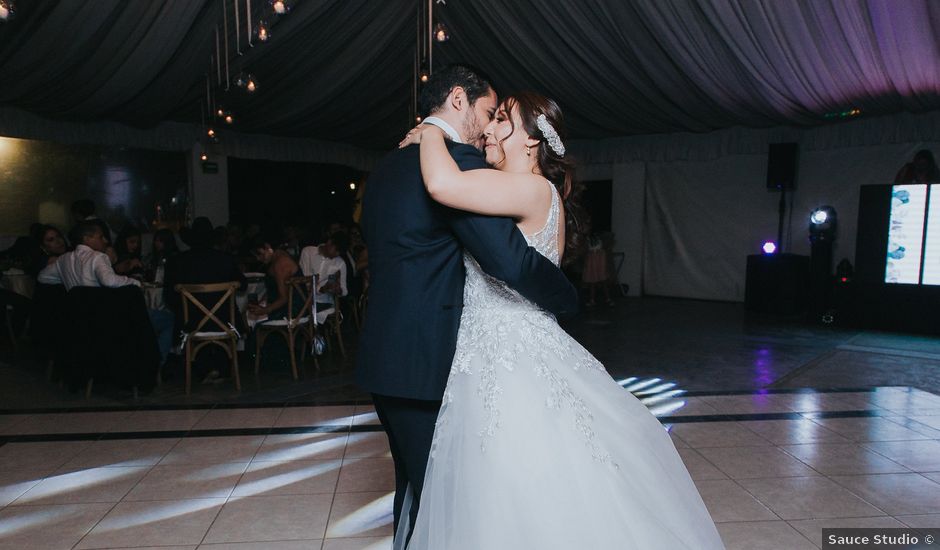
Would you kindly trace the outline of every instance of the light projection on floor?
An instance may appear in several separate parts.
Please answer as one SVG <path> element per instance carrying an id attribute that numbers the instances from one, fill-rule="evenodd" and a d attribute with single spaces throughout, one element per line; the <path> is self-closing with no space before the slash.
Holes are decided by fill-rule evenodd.
<path id="1" fill-rule="evenodd" d="M 625 389 L 633 394 L 647 407 L 654 416 L 667 416 L 686 405 L 686 401 L 677 398 L 684 394 L 686 390 L 675 389 L 676 384 L 671 382 L 664 382 L 659 378 L 641 379 L 637 377 L 630 377 L 617 382 Z"/>
<path id="2" fill-rule="evenodd" d="M 361 507 L 337 521 L 331 523 L 327 537 L 352 537 L 359 536 L 373 529 L 393 524 L 393 515 L 392 511 L 394 498 L 394 493 L 390 492 Z"/>

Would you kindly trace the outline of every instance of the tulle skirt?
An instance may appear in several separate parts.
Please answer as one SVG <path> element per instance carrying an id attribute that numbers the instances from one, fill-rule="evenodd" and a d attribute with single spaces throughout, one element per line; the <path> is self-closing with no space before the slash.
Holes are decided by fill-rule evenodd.
<path id="1" fill-rule="evenodd" d="M 495 317 L 465 311 L 458 339 L 458 349 L 440 414 L 421 498 L 421 504 L 409 550 L 690 549 L 724 549 L 710 515 L 664 427 L 640 401 L 614 381 L 593 357 L 543 312 L 502 312 Z"/>

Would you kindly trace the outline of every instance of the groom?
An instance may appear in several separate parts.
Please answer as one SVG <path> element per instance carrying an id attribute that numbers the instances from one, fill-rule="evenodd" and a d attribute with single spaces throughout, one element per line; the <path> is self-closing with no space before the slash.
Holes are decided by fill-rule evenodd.
<path id="1" fill-rule="evenodd" d="M 465 248 L 488 274 L 504 281 L 528 299 L 556 315 L 574 314 L 578 308 L 576 291 L 559 269 L 534 249 L 529 247 L 512 219 L 483 216 L 450 209 L 432 201 L 425 190 L 420 170 L 418 145 L 388 153 L 371 174 L 363 198 L 362 232 L 369 250 L 370 285 L 368 307 L 359 347 L 356 377 L 359 386 L 372 394 L 375 408 L 388 437 L 396 472 L 395 529 L 404 518 L 409 537 L 416 515 L 436 421 L 453 357 L 462 307 L 465 274 L 462 256 Z M 449 152 L 463 171 L 487 167 L 479 147 L 484 128 L 497 108 L 497 97 L 490 83 L 478 72 L 464 65 L 451 65 L 433 75 L 421 91 L 421 112 L 432 113 L 423 123 L 437 125 L 450 137 Z M 409 510 L 402 510 L 408 486 L 414 501 Z"/>

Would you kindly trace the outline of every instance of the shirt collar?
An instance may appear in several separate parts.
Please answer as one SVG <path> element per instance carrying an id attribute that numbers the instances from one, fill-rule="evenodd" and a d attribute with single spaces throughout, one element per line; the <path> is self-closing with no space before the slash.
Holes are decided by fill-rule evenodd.
<path id="1" fill-rule="evenodd" d="M 464 143 L 460 136 L 451 125 L 439 117 L 429 116 L 424 119 L 423 123 L 437 126 L 447 134 L 454 143 Z"/>

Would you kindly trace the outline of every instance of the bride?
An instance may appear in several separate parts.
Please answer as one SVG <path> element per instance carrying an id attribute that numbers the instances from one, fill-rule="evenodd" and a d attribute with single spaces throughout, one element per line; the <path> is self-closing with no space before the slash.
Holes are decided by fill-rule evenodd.
<path id="1" fill-rule="evenodd" d="M 465 254 L 467 275 L 457 347 L 436 425 L 419 511 L 408 550 L 639 549 L 722 549 L 723 544 L 701 498 L 665 429 L 642 403 L 610 377 L 602 365 L 558 325 L 553 317 L 482 271 L 473 258 Z M 460 171 L 448 152 L 441 129 L 427 124 L 411 130 L 401 146 L 420 142 L 421 171 L 430 196 L 443 205 L 482 214 L 513 217 L 531 246 L 558 265 L 576 229 L 563 204 L 571 192 L 571 162 L 565 158 L 562 115 L 555 101 L 533 93 L 519 93 L 506 98 L 485 130 L 485 159 L 495 170 Z"/>

